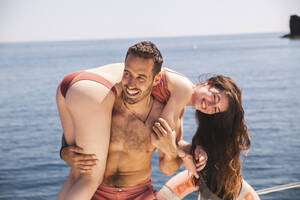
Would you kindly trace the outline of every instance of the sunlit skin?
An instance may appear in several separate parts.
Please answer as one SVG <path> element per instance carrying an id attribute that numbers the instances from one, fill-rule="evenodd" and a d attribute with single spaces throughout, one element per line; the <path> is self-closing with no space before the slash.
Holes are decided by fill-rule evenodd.
<path id="1" fill-rule="evenodd" d="M 122 82 L 123 97 L 125 102 L 129 104 L 134 104 L 142 100 L 146 97 L 151 93 L 151 86 L 154 80 L 153 81 L 153 76 L 152 71 L 154 63 L 152 59 L 147 59 L 141 58 L 131 55 L 129 55 L 126 60 L 122 79 L 121 84 Z"/>
<path id="2" fill-rule="evenodd" d="M 164 105 L 153 99 L 151 95 L 151 89 L 153 85 L 159 83 L 160 75 L 153 76 L 153 67 L 154 63 L 152 59 L 146 58 L 141 58 L 130 54 L 126 59 L 124 71 L 121 83 L 115 85 L 118 95 L 114 104 L 111 125 L 111 135 L 106 166 L 103 180 L 101 186 L 118 187 L 134 186 L 148 182 L 151 175 L 151 158 L 156 148 L 159 150 L 159 165 L 160 169 L 164 174 L 169 175 L 173 174 L 181 166 L 181 160 L 177 157 L 176 135 L 169 133 L 173 130 L 168 129 L 166 137 L 157 137 L 153 131 L 152 126 L 160 114 Z"/>
<path id="3" fill-rule="evenodd" d="M 129 54 L 124 63 L 118 63 L 111 66 L 107 66 L 96 68 L 91 72 L 99 74 L 105 74 L 105 77 L 109 77 L 108 79 L 122 88 L 123 93 L 122 97 L 127 108 L 138 118 L 143 121 L 148 117 L 141 112 L 145 112 L 145 107 L 149 106 L 152 102 L 151 98 L 146 98 L 150 91 L 151 86 L 160 83 L 161 73 L 160 73 L 153 77 L 153 73 L 152 71 L 154 63 L 152 59 L 147 59 L 136 57 Z M 79 147 L 64 147 L 62 153 L 63 160 L 67 160 L 67 163 L 74 167 L 79 168 L 81 173 L 89 173 L 99 160 L 92 154 L 84 154 L 84 150 Z M 183 99 L 179 100 L 177 99 L 181 97 L 187 99 L 185 105 L 187 104 L 191 106 L 192 104 L 188 104 L 188 99 L 192 99 L 193 84 L 185 78 L 183 78 L 175 73 L 168 73 L 168 86 L 172 94 L 173 101 L 172 105 L 176 106 L 176 108 L 180 108 L 183 104 L 179 106 L 178 101 L 184 101 Z M 184 165 L 193 175 L 197 176 L 196 170 L 202 169 L 205 165 L 207 157 L 205 152 L 198 153 L 198 161 L 194 167 L 193 157 L 185 152 L 184 158 L 191 158 L 189 159 L 185 159 Z M 188 96 L 177 95 L 173 95 L 179 92 L 177 91 L 184 91 L 184 94 L 188 94 Z M 193 169 L 192 171 L 186 164 L 189 161 Z M 174 116 L 174 107 L 170 106 L 169 107 Z M 165 115 L 162 119 L 172 119 L 170 118 L 164 118 L 169 115 Z M 98 72 L 100 69 L 107 70 L 103 72 L 102 71 Z M 155 123 L 159 127 L 161 127 L 160 123 Z M 185 84 L 187 84 L 184 87 L 180 87 Z M 119 80 L 117 84 L 115 80 Z M 166 111 L 166 113 L 170 113 L 170 111 Z M 174 98 L 177 100 L 174 103 Z M 188 91 L 185 89 L 189 87 Z M 185 151 L 189 153 L 189 150 Z M 140 112 L 135 111 L 136 109 Z"/>
<path id="4" fill-rule="evenodd" d="M 191 105 L 194 106 L 195 109 L 207 114 L 213 114 L 226 111 L 229 105 L 228 98 L 225 92 L 218 89 L 210 86 L 210 85 L 206 83 L 202 86 L 198 87 L 195 86 L 191 101 Z"/>

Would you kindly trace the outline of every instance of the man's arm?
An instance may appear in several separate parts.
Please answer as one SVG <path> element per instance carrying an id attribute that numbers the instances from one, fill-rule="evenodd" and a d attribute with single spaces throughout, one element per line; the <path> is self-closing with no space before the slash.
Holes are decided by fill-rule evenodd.
<path id="1" fill-rule="evenodd" d="M 62 135 L 61 143 L 61 147 L 59 152 L 60 158 L 64 160 L 62 156 L 62 153 L 65 147 L 68 147 L 68 143 L 67 145 L 66 141 L 64 137 L 64 132 Z"/>
<path id="2" fill-rule="evenodd" d="M 86 173 L 91 172 L 91 171 L 96 165 L 99 161 L 96 156 L 95 154 L 86 154 L 82 148 L 75 146 L 68 146 L 68 145 L 65 140 L 63 134 L 62 139 L 62 146 L 60 150 L 60 157 L 68 164 L 72 167 L 76 168 L 82 173 Z"/>
<path id="3" fill-rule="evenodd" d="M 159 162 L 160 170 L 168 176 L 173 174 L 178 170 L 182 163 L 182 161 L 178 155 L 178 150 L 176 138 L 176 132 L 171 129 L 171 128 L 165 120 L 161 118 L 159 118 L 155 123 L 153 129 L 154 132 L 151 137 L 152 144 L 158 149 L 159 155 Z M 177 126 L 178 127 L 177 131 L 180 135 L 181 128 Z"/>
<path id="4" fill-rule="evenodd" d="M 190 153 L 191 144 L 190 144 L 182 139 L 182 135 L 183 119 L 184 110 L 182 110 L 178 119 L 175 124 L 177 128 L 175 133 L 168 124 L 166 120 L 161 119 L 156 122 L 153 128 L 154 132 L 156 133 L 152 140 L 154 144 L 158 149 L 160 157 L 160 163 L 159 161 L 161 171 L 168 175 L 172 175 L 180 166 L 182 162 L 191 175 L 193 175 L 197 178 L 199 177 L 197 171 L 201 170 L 205 167 L 207 159 L 206 152 L 198 145 L 195 152 L 196 163 L 193 157 Z"/>
<path id="5" fill-rule="evenodd" d="M 73 168 L 70 175 L 75 177 L 67 179 L 73 181 L 70 188 L 66 191 L 62 192 L 64 196 L 59 195 L 59 199 L 90 199 L 93 195 L 99 185 L 102 181 L 105 169 L 108 147 L 109 146 L 111 115 L 113 103 L 113 94 L 103 95 L 103 94 L 107 93 L 107 88 L 95 82 L 89 81 L 80 81 L 72 86 L 68 91 L 66 98 L 66 104 L 71 114 L 74 125 L 75 143 L 78 147 L 82 148 L 86 154 L 95 154 L 97 159 L 99 160 L 94 168 L 89 173 L 81 174 L 78 169 Z"/>

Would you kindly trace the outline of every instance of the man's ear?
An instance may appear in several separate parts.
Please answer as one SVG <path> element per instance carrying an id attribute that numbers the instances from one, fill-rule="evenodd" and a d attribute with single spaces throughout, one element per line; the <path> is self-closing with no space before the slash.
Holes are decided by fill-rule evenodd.
<path id="1" fill-rule="evenodd" d="M 155 86 L 159 84 L 161 80 L 162 76 L 162 72 L 159 72 L 159 73 L 155 75 L 153 83 L 153 86 Z"/>

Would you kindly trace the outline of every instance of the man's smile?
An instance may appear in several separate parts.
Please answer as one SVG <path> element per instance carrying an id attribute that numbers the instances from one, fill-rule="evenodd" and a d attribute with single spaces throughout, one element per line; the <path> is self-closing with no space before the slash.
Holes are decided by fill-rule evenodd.
<path id="1" fill-rule="evenodd" d="M 129 96 L 136 96 L 139 92 L 139 90 L 137 89 L 132 89 L 126 88 L 126 94 Z"/>

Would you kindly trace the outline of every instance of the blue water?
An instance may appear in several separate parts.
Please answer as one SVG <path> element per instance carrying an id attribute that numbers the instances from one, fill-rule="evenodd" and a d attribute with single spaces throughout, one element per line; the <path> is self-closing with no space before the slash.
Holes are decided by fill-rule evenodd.
<path id="1" fill-rule="evenodd" d="M 208 72 L 221 74 L 232 77 L 242 89 L 246 120 L 252 136 L 252 145 L 248 157 L 243 166 L 243 177 L 256 189 L 260 189 L 300 181 L 300 40 L 279 39 L 280 34 L 268 34 L 190 37 L 172 38 L 154 38 L 90 41 L 23 43 L 14 43 L 0 44 L 0 196 L 0 200 L 13 199 L 28 199 L 32 200 L 49 199 L 55 199 L 70 169 L 59 157 L 60 140 L 62 131 L 56 107 L 55 98 L 56 87 L 63 76 L 71 72 L 114 62 L 122 62 L 128 47 L 137 42 L 145 39 L 154 41 L 160 49 L 165 59 L 164 65 L 188 76 L 192 81 L 197 81 L 199 75 Z M 193 109 L 188 108 L 185 114 L 184 123 L 184 139 L 190 141 L 196 128 Z M 300 189 L 298 188 L 262 196 L 260 198 L 278 200 L 299 199 Z M 159 171 L 157 160 L 157 154 L 152 158 L 154 187 L 158 189 L 169 179 Z M 196 194 L 191 194 L 187 199 L 196 199 Z"/>

